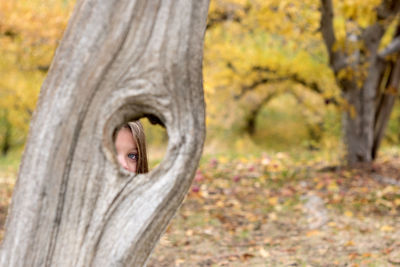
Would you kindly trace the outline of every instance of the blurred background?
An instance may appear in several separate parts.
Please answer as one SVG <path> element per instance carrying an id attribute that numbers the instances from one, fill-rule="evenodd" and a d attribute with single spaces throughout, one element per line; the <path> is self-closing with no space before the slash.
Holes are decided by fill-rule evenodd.
<path id="1" fill-rule="evenodd" d="M 148 266 L 240 266 L 244 263 L 255 266 L 322 266 L 328 261 L 334 265 L 357 264 L 352 266 L 389 266 L 400 263 L 399 239 L 400 187 L 399 168 L 400 113 L 396 83 L 390 83 L 400 77 L 394 67 L 399 58 L 399 53 L 385 54 L 386 65 L 376 92 L 375 107 L 390 110 L 384 119 L 387 123 L 376 149 L 379 153 L 370 159 L 360 159 L 361 168 L 346 168 L 349 152 L 346 143 L 346 123 L 360 115 L 363 108 L 357 109 L 346 94 L 351 90 L 343 85 L 348 80 L 355 84 L 354 92 L 361 92 L 367 83 L 372 51 L 361 37 L 371 25 L 380 25 L 383 30 L 379 43 L 378 52 L 382 52 L 398 36 L 400 15 L 397 1 L 363 0 L 333 0 L 333 27 L 336 39 L 334 45 L 328 48 L 322 34 L 324 30 L 320 23 L 324 11 L 319 0 L 211 0 L 205 38 L 203 74 L 207 116 L 206 121 L 207 137 L 202 160 L 191 190 L 179 214 L 168 229 Z M 29 128 L 29 124 L 40 90 L 75 3 L 69 0 L 0 0 L 0 221 L 3 227 L 9 201 Z M 164 129 L 143 119 L 149 150 L 150 163 L 153 168 L 163 159 L 168 140 Z M 348 66 L 338 70 L 331 67 L 329 56 L 341 52 L 350 62 Z M 386 96 L 390 96 L 393 104 L 380 104 Z M 373 240 L 378 245 L 373 247 L 368 240 Z"/>
<path id="2" fill-rule="evenodd" d="M 329 62 L 328 53 L 320 32 L 320 14 L 318 1 L 269 1 L 221 0 L 211 2 L 204 48 L 204 85 L 207 109 L 207 139 L 205 153 L 256 153 L 262 151 L 326 151 L 330 160 L 341 160 L 345 152 L 341 127 L 342 113 L 347 109 Z M 3 158 L 11 154 L 19 154 L 25 143 L 30 121 L 39 93 L 40 87 L 46 75 L 56 48 L 62 36 L 75 2 L 66 0 L 5 1 L 1 2 L 0 32 L 1 50 L 0 69 L 0 152 Z M 353 25 L 346 25 L 346 16 L 352 16 L 353 24 L 369 24 L 378 1 L 337 1 L 336 9 L 344 14 L 335 18 L 338 42 L 346 42 L 346 29 Z M 399 145 L 399 135 L 400 120 L 399 103 L 395 103 L 383 140 L 383 149 Z M 149 144 L 158 147 L 168 141 L 162 129 L 145 122 Z M 381 43 L 382 47 L 393 39 L 393 32 L 397 26 L 398 19 L 394 18 Z M 154 152 L 156 159 L 161 154 Z"/>

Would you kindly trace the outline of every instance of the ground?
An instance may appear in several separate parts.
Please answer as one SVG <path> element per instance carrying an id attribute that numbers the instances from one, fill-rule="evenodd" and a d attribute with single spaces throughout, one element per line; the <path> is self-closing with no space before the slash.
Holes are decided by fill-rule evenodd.
<path id="1" fill-rule="evenodd" d="M 351 168 L 336 166 L 317 158 L 298 159 L 286 153 L 264 153 L 257 156 L 242 157 L 238 156 L 229 158 L 223 156 L 204 158 L 197 172 L 193 184 L 185 201 L 158 244 L 148 262 L 148 267 L 179 266 L 400 266 L 400 156 L 395 153 L 381 155 L 374 164 Z M 5 218 L 15 178 L 15 171 L 3 172 L 0 181 L 0 212 L 1 234 L 3 233 Z"/>
<path id="2" fill-rule="evenodd" d="M 148 267 L 170 266 L 400 266 L 400 159 L 397 155 L 384 156 L 371 166 L 358 166 L 354 169 L 326 166 L 324 162 L 294 162 L 287 154 L 280 153 L 273 155 L 265 154 L 257 159 L 239 159 L 232 161 L 213 159 L 207 164 L 202 164 L 196 175 L 191 191 L 180 210 L 161 239 L 148 263 Z"/>

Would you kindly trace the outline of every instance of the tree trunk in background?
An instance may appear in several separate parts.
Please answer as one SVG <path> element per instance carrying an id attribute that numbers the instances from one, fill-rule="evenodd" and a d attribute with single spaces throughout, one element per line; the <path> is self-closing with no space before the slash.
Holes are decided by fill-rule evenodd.
<path id="1" fill-rule="evenodd" d="M 4 134 L 1 148 L 1 152 L 2 156 L 6 156 L 8 153 L 11 146 L 10 144 L 11 140 L 11 127 L 8 123 L 8 125 L 6 125 L 5 133 Z"/>
<path id="2" fill-rule="evenodd" d="M 250 109 L 245 116 L 244 121 L 245 125 L 244 126 L 244 131 L 251 136 L 254 136 L 256 129 L 256 122 L 257 118 L 263 107 L 277 95 L 278 94 L 274 92 L 266 95 L 261 98 L 254 99 L 252 105 L 250 105 Z"/>
<path id="3" fill-rule="evenodd" d="M 378 48 L 390 22 L 400 10 L 400 2 L 392 0 L 384 0 L 377 9 L 377 22 L 363 29 L 359 29 L 361 33 L 348 33 L 347 43 L 355 42 L 360 48 L 355 51 L 346 51 L 346 45 L 343 49 L 335 46 L 337 42 L 333 25 L 333 17 L 334 19 L 332 0 L 321 0 L 321 30 L 329 55 L 330 64 L 341 90 L 346 103 L 343 119 L 343 127 L 344 137 L 347 149 L 347 162 L 351 164 L 362 162 L 370 162 L 375 158 L 391 113 L 395 98 L 382 96 L 382 92 L 396 91 L 399 85 L 396 78 L 398 74 L 396 69 L 393 70 L 387 87 L 383 81 L 385 72 L 392 63 L 385 57 L 390 54 L 395 55 L 398 61 L 400 46 L 394 50 L 392 44 L 387 47 L 388 54 L 378 53 Z M 394 38 L 398 37 L 397 33 Z"/>
<path id="4" fill-rule="evenodd" d="M 372 155 L 373 159 L 375 159 L 386 129 L 396 100 L 398 96 L 398 92 L 400 85 L 400 56 L 397 56 L 396 62 L 392 63 L 388 63 L 387 69 L 388 75 L 387 79 L 382 81 L 384 88 L 383 90 L 379 90 L 376 113 L 375 117 L 374 138 L 374 143 L 372 151 Z M 396 37 L 400 37 L 400 26 L 397 30 Z M 385 73 L 382 76 L 383 80 L 385 77 Z"/>
<path id="5" fill-rule="evenodd" d="M 371 63 L 371 67 L 369 71 L 368 76 L 362 88 L 359 88 L 355 83 L 351 83 L 352 87 L 344 85 L 342 86 L 344 99 L 347 101 L 347 107 L 344 113 L 343 124 L 345 142 L 347 147 L 347 160 L 349 164 L 360 162 L 369 162 L 373 160 L 372 152 L 374 145 L 375 107 L 376 92 L 379 87 L 380 78 L 382 71 L 382 64 L 375 62 L 377 63 Z"/>
<path id="6" fill-rule="evenodd" d="M 2 156 L 6 156 L 8 153 L 11 147 L 11 135 L 12 127 L 8 119 L 8 115 L 6 111 L 5 113 L 3 123 L 5 129 L 4 129 L 2 142 L 1 147 L 1 154 Z"/>
<path id="7" fill-rule="evenodd" d="M 33 117 L 27 145 L 24 154 L 13 196 L 0 255 L 0 266 L 6 267 L 15 266 L 86 266 L 143 266 L 157 241 L 181 203 L 189 188 L 200 158 L 205 134 L 204 118 L 205 114 L 202 83 L 202 51 L 208 4 L 208 0 L 189 1 L 185 0 L 82 0 L 77 3 L 69 24 L 41 90 L 37 109 Z M 149 174 L 139 175 L 128 173 L 119 166 L 115 155 L 112 134 L 115 128 L 125 122 L 150 115 L 159 118 L 166 127 L 169 137 L 168 151 L 162 163 Z"/>

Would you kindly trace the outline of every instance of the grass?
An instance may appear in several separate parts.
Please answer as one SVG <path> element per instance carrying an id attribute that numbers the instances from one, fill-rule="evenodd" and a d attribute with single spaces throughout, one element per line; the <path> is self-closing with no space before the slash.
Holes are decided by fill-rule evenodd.
<path id="1" fill-rule="evenodd" d="M 8 206 L 11 200 L 12 192 L 16 179 L 18 169 L 22 152 L 22 149 L 17 149 L 10 151 L 7 156 L 0 157 L 0 226 L 1 224 L 0 231 L 0 239 L 2 239 L 4 232 L 4 226 L 7 214 Z"/>
<path id="2" fill-rule="evenodd" d="M 0 177 L 9 176 L 11 175 L 16 176 L 18 170 L 21 157 L 22 153 L 22 148 L 12 149 L 6 156 L 0 156 Z"/>

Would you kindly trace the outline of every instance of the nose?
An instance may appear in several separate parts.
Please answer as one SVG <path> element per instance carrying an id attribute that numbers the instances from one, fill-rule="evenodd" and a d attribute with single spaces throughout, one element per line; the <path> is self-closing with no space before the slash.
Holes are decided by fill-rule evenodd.
<path id="1" fill-rule="evenodd" d="M 119 155 L 118 158 L 118 160 L 121 166 L 126 170 L 128 170 L 128 166 L 127 162 L 123 156 L 124 155 Z"/>

